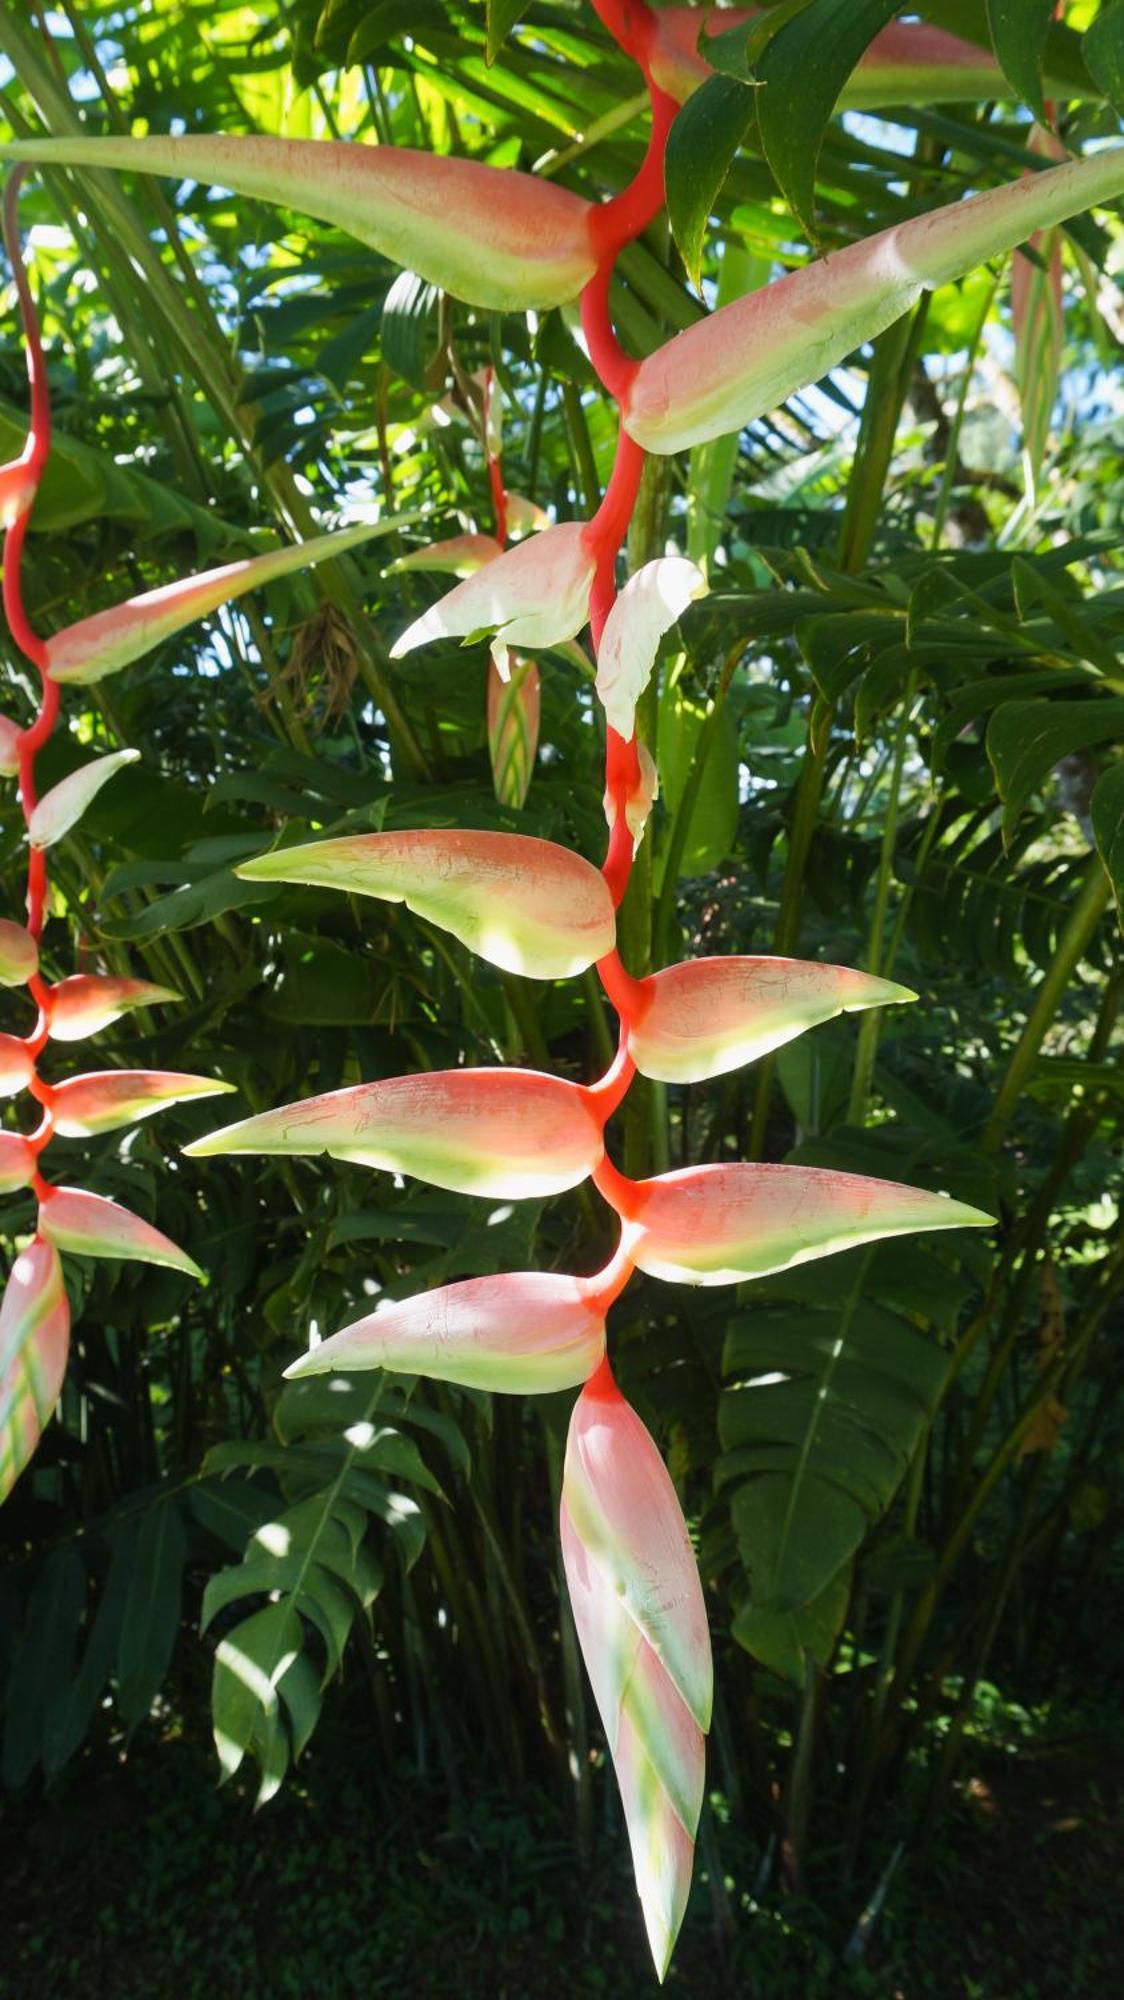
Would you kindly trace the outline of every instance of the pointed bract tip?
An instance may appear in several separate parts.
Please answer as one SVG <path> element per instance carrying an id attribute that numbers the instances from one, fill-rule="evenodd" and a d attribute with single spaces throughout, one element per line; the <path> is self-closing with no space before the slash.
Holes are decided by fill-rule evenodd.
<path id="1" fill-rule="evenodd" d="M 283 1371 L 283 1377 L 288 1380 L 303 1378 L 318 1374 L 331 1372 L 330 1363 L 319 1360 L 320 1350 L 318 1346 L 312 1348 L 292 1362 Z"/>

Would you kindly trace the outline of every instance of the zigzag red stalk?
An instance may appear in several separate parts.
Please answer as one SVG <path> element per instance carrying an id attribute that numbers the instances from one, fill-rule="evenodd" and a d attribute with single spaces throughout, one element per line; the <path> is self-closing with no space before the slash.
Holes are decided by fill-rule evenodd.
<path id="1" fill-rule="evenodd" d="M 598 268 L 580 296 L 582 320 L 589 356 L 602 384 L 618 406 L 639 366 L 622 349 L 611 321 L 610 292 L 613 270 L 621 251 L 641 234 L 664 206 L 664 158 L 668 133 L 679 106 L 655 83 L 648 63 L 656 26 L 649 7 L 626 0 L 595 0 L 597 13 L 618 44 L 641 68 L 650 96 L 652 128 L 643 164 L 630 186 L 604 204 L 592 218 L 591 228 L 598 255 Z M 618 440 L 613 472 L 602 502 L 590 526 L 590 539 L 596 551 L 597 566 L 590 598 L 590 622 L 595 648 L 599 645 L 606 620 L 616 596 L 615 567 L 636 503 L 646 454 L 624 431 L 618 416 Z M 615 811 L 603 872 L 617 907 L 623 899 L 631 872 L 633 848 L 625 807 L 639 785 L 641 775 L 635 736 L 627 742 L 607 725 L 606 790 Z"/>
<path id="2" fill-rule="evenodd" d="M 3 538 L 3 605 L 10 631 L 19 648 L 38 671 L 42 692 L 35 721 L 21 733 L 18 745 L 20 802 L 27 828 L 38 799 L 35 772 L 37 754 L 54 729 L 61 691 L 47 676 L 47 649 L 28 621 L 22 593 L 22 553 L 31 509 L 52 445 L 50 402 L 40 325 L 24 263 L 18 220 L 18 204 L 24 169 L 16 167 L 5 188 L 3 223 L 4 239 L 15 282 L 25 337 L 30 394 L 30 429 L 20 462 L 26 471 L 19 513 Z M 46 855 L 42 848 L 30 847 L 26 902 L 28 931 L 38 944 L 43 931 L 47 885 Z M 38 971 L 27 983 L 38 1010 L 36 1026 L 23 1040 L 33 1058 L 37 1058 L 48 1040 L 50 988 Z M 27 1139 L 37 1158 L 51 1141 L 54 1132 L 53 1091 L 36 1073 L 29 1082 L 29 1091 L 44 1109 L 40 1124 Z M 50 1187 L 37 1168 L 31 1185 L 40 1199 Z"/>
<path id="3" fill-rule="evenodd" d="M 664 160 L 667 138 L 679 105 L 654 82 L 649 63 L 656 26 L 651 10 L 630 0 L 594 0 L 597 13 L 622 50 L 638 64 L 645 78 L 651 105 L 651 132 L 644 160 L 632 183 L 595 212 L 591 225 L 599 265 L 580 296 L 582 323 L 590 359 L 603 386 L 618 406 L 618 436 L 612 475 L 588 534 L 597 558 L 590 598 L 590 626 L 596 650 L 616 596 L 616 564 L 636 505 L 646 454 L 626 433 L 620 421 L 620 404 L 639 366 L 622 349 L 611 320 L 610 293 L 614 266 L 623 249 L 640 236 L 664 206 Z M 612 813 L 610 839 L 602 871 L 616 907 L 622 902 L 633 868 L 633 838 L 626 811 L 642 780 L 636 735 L 627 741 L 606 724 L 606 799 Z M 636 1072 L 626 1044 L 637 988 L 615 950 L 597 965 L 602 984 L 621 1021 L 619 1055 L 596 1089 L 607 1119 L 623 1098 Z M 624 1214 L 629 1183 L 605 1157 L 594 1183 L 619 1216 Z M 625 1266 L 625 1275 L 610 1296 L 616 1296 L 634 1267 L 620 1249 L 609 1270 Z M 607 1357 L 598 1373 L 612 1381 Z"/>

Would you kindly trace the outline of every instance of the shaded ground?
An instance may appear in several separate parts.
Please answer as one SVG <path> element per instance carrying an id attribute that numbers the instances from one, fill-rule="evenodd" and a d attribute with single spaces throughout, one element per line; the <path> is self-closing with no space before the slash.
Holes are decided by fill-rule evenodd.
<path id="1" fill-rule="evenodd" d="M 206 1747 L 151 1728 L 122 1763 L 108 1746 L 88 1756 L 48 1796 L 7 1802 L 2 1811 L 0 1994 L 7 2000 L 172 2000 L 348 2000 L 392 1994 L 418 2000 L 557 2000 L 557 1996 L 655 1995 L 617 1828 L 601 1831 L 592 1870 L 582 1878 L 567 1825 L 543 1801 L 485 1794 L 451 1809 L 403 1773 L 363 1771 L 352 1742 L 325 1743 L 295 1786 L 256 1815 L 246 1792 L 217 1791 Z M 720 1951 L 704 1869 L 666 1991 L 685 1996 L 745 1995 L 750 2000 L 1062 2000 L 1117 2000 L 1124 1986 L 1118 1915 L 1122 1838 L 1120 1768 L 1104 1743 L 1088 1736 L 975 1758 L 963 1796 L 926 1865 L 899 1870 L 866 1964 L 844 1972 L 837 1956 L 857 1913 L 858 1892 L 833 1906 L 830 1882 L 813 1902 L 751 1893 L 757 1861 L 727 1827 L 718 1830 L 735 1934 Z"/>

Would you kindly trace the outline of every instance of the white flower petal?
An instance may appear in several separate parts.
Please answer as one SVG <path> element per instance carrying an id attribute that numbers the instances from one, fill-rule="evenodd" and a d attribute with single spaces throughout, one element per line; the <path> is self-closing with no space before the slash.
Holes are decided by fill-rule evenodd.
<path id="1" fill-rule="evenodd" d="M 441 638 L 464 637 L 486 630 L 498 630 L 506 637 L 510 627 L 512 641 L 547 646 L 575 636 L 588 617 L 588 595 L 596 562 L 587 548 L 585 523 L 573 522 L 559 525 L 518 544 L 462 582 L 404 631 L 391 650 L 391 659 L 400 659 L 422 645 Z M 524 625 L 535 637 L 522 641 Z"/>
<path id="2" fill-rule="evenodd" d="M 596 686 L 610 725 L 627 741 L 634 733 L 636 705 L 649 682 L 661 639 L 692 601 L 707 592 L 705 576 L 693 562 L 678 556 L 658 559 L 643 566 L 624 587 L 608 615 L 599 648 Z"/>

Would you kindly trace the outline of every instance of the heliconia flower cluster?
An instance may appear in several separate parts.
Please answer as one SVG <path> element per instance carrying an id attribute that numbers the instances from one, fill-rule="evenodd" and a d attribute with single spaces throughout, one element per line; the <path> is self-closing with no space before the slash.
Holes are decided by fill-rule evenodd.
<path id="1" fill-rule="evenodd" d="M 632 1181 L 608 1157 L 604 1131 L 636 1073 L 675 1085 L 716 1079 L 835 1016 L 916 997 L 895 983 L 844 967 L 761 956 L 694 960 L 637 979 L 620 963 L 615 920 L 659 778 L 635 720 L 663 638 L 707 585 L 698 566 L 672 553 L 644 565 L 618 591 L 616 570 L 647 453 L 671 453 L 737 429 L 882 331 L 920 295 L 1124 189 L 1124 147 L 1107 148 L 919 217 L 814 262 L 709 316 L 638 363 L 619 347 L 608 309 L 614 263 L 663 208 L 663 149 L 678 102 L 706 76 L 695 13 L 623 0 L 594 0 L 603 21 L 644 75 L 652 108 L 651 144 L 632 186 L 600 206 L 534 175 L 397 148 L 203 135 L 20 140 L 1 150 L 13 159 L 169 173 L 285 204 L 336 224 L 472 307 L 539 311 L 578 299 L 588 353 L 621 418 L 614 475 L 590 521 L 531 520 L 504 489 L 496 386 L 486 371 L 477 412 L 495 519 L 401 558 L 395 569 L 444 573 L 452 586 L 394 640 L 394 660 L 436 642 L 492 635 L 488 722 L 498 796 L 521 805 L 537 740 L 538 670 L 522 656 L 572 645 L 589 625 L 605 731 L 607 851 L 601 868 L 553 843 L 509 832 L 422 830 L 351 835 L 266 853 L 238 871 L 249 881 L 311 884 L 405 905 L 493 965 L 535 980 L 562 980 L 595 966 L 620 1021 L 620 1050 L 608 1072 L 588 1086 L 529 1070 L 458 1070 L 368 1082 L 258 1114 L 194 1142 L 191 1154 L 323 1154 L 487 1198 L 531 1199 L 591 1180 L 620 1222 L 611 1262 L 592 1277 L 523 1270 L 446 1285 L 359 1318 L 292 1363 L 290 1376 L 378 1367 L 511 1394 L 578 1388 L 565 1460 L 559 1536 L 575 1622 L 622 1794 L 640 1900 L 658 1975 L 664 1977 L 688 1897 L 703 1789 L 713 1674 L 703 1591 L 681 1503 L 655 1443 L 616 1387 L 607 1350 L 607 1314 L 636 1270 L 671 1284 L 730 1285 L 898 1233 L 986 1224 L 979 1210 L 918 1188 L 797 1166 L 721 1163 Z M 41 1423 L 60 1378 L 57 1246 L 81 1249 L 96 1234 L 119 1255 L 158 1255 L 142 1224 L 104 1215 L 96 1197 L 42 1189 L 43 1221 L 0 1320 L 0 1337 L 38 1356 L 24 1403 Z M 96 616 L 40 648 L 46 687 L 115 670 L 170 628 L 252 580 L 253 561 Z M 929 27 L 899 22 L 877 39 L 856 75 L 851 102 L 1003 90 L 991 57 Z M 176 1094 L 176 1081 L 116 1072 L 55 1087 L 49 1101 L 56 1130 L 94 1131 Z M 33 1139 L 8 1134 L 0 1168 L 18 1186 Z M 16 512 L 30 504 L 24 468 L 0 476 L 0 502 Z M 9 1088 L 25 1088 L 25 1059 L 16 1046 L 0 1055 Z M 3 935 L 0 961 L 24 977 L 29 947 Z M 133 1005 L 119 980 L 101 1011 Z M 0 732 L 0 755 L 18 760 L 20 739 Z"/>
<path id="2" fill-rule="evenodd" d="M 133 1010 L 179 1001 L 178 993 L 148 981 L 103 972 L 47 977 L 40 960 L 48 887 L 47 855 L 77 824 L 103 787 L 137 759 L 139 752 L 127 746 L 82 763 L 40 797 L 36 784 L 36 757 L 55 726 L 63 686 L 92 683 L 119 672 L 186 626 L 252 589 L 366 542 L 401 522 L 365 523 L 297 545 L 270 550 L 135 596 L 42 638 L 28 620 L 21 589 L 22 543 L 51 446 L 50 407 L 39 323 L 23 265 L 16 212 L 22 168 L 17 168 L 8 185 L 3 223 L 26 336 L 32 419 L 22 456 L 0 469 L 4 610 L 12 638 L 38 676 L 41 693 L 37 714 L 27 723 L 0 715 L 0 774 L 17 778 L 29 852 L 25 922 L 0 918 L 0 986 L 25 991 L 34 1023 L 24 1034 L 0 1032 L 0 1097 L 30 1101 L 39 1119 L 31 1131 L 0 1130 L 0 1192 L 31 1192 L 37 1207 L 34 1233 L 15 1259 L 0 1304 L 0 1502 L 30 1460 L 61 1393 L 69 1348 L 70 1314 L 59 1255 L 145 1261 L 203 1278 L 199 1265 L 152 1225 L 101 1194 L 54 1184 L 44 1173 L 44 1156 L 54 1137 L 92 1138 L 136 1123 L 169 1106 L 231 1089 L 221 1080 L 176 1072 L 116 1068 L 52 1078 L 41 1067 L 52 1045 L 85 1041 Z"/>

